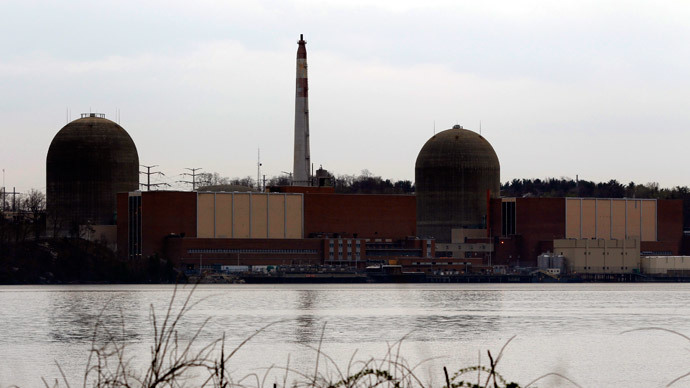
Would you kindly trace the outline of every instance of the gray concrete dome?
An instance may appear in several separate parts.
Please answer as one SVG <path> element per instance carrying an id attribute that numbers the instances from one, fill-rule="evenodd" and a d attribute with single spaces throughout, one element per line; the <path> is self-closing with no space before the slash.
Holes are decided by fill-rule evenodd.
<path id="1" fill-rule="evenodd" d="M 81 118 L 70 122 L 59 131 L 52 141 L 48 151 L 46 162 L 46 196 L 49 224 L 52 217 L 60 221 L 63 230 L 79 224 L 114 224 L 116 209 L 116 193 L 137 190 L 139 185 L 139 161 L 135 144 L 127 132 L 118 124 L 105 118 L 103 114 L 83 114 Z"/>
<path id="2" fill-rule="evenodd" d="M 479 134 L 456 125 L 451 129 L 440 132 L 429 139 L 422 148 L 418 155 L 415 166 L 415 176 L 417 211 L 417 234 L 421 237 L 434 237 L 439 242 L 451 242 L 451 229 L 460 228 L 485 228 L 487 211 L 487 189 L 493 198 L 500 196 L 500 166 L 498 158 L 491 144 Z"/>

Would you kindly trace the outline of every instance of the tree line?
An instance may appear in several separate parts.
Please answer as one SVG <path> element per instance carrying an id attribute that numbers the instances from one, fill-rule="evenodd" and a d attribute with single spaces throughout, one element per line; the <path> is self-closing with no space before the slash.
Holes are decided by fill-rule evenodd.
<path id="1" fill-rule="evenodd" d="M 660 188 L 659 184 L 655 182 L 643 184 L 638 184 L 631 182 L 625 185 L 613 179 L 606 182 L 595 182 L 584 180 L 575 181 L 568 178 L 548 178 L 543 180 L 539 179 L 514 179 L 501 185 L 501 195 L 507 197 L 523 197 L 527 196 L 542 197 L 588 197 L 611 198 L 640 198 L 663 199 L 685 199 L 690 195 L 690 188 L 678 186 L 671 188 Z"/>
<path id="2" fill-rule="evenodd" d="M 339 175 L 329 174 L 331 184 L 334 188 L 336 193 L 359 194 L 413 194 L 415 188 L 413 182 L 406 180 L 399 180 L 395 181 L 377 176 L 365 169 L 359 175 L 351 174 L 347 174 Z M 200 187 L 207 186 L 233 185 L 254 188 L 258 187 L 256 180 L 249 176 L 242 178 L 237 178 L 224 177 L 215 171 L 214 173 L 202 173 L 198 174 L 199 183 Z M 287 186 L 291 184 L 289 175 L 285 174 L 286 175 L 274 176 L 265 179 L 265 182 L 259 182 L 261 187 L 280 186 Z"/>

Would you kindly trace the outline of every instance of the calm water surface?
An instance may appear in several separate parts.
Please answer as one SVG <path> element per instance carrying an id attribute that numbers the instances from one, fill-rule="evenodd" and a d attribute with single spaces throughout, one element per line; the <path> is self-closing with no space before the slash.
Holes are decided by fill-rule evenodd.
<path id="1" fill-rule="evenodd" d="M 400 353 L 411 365 L 423 361 L 416 374 L 426 381 L 440 387 L 444 364 L 450 371 L 477 363 L 478 357 L 486 364 L 486 349 L 495 354 L 510 337 L 517 336 L 506 349 L 499 371 L 511 380 L 524 384 L 548 372 L 562 373 L 585 387 L 663 387 L 674 378 L 690 371 L 690 342 L 662 331 L 642 331 L 620 334 L 626 330 L 650 327 L 669 328 L 690 336 L 690 284 L 464 285 L 209 285 L 199 286 L 191 297 L 196 304 L 181 323 L 181 336 L 186 340 L 209 317 L 199 342 L 208 343 L 225 333 L 227 344 L 234 347 L 266 324 L 275 323 L 257 335 L 232 359 L 231 367 L 239 377 L 251 372 L 262 374 L 272 365 L 292 368 L 311 372 L 315 364 L 315 348 L 323 337 L 321 349 L 343 367 L 356 351 L 355 359 L 384 356 L 389 346 L 404 338 Z M 173 293 L 174 286 L 0 286 L 0 388 L 15 384 L 25 387 L 42 387 L 41 376 L 52 382 L 60 376 L 55 363 L 60 363 L 73 387 L 80 386 L 96 322 L 100 318 L 105 328 L 122 332 L 134 364 L 145 359 L 151 345 L 150 310 L 162 316 Z M 560 379 L 540 381 L 539 387 L 570 386 Z M 188 294 L 190 287 L 178 289 L 178 296 Z M 676 385 L 690 386 L 690 377 Z M 268 380 L 283 380 L 274 374 Z"/>

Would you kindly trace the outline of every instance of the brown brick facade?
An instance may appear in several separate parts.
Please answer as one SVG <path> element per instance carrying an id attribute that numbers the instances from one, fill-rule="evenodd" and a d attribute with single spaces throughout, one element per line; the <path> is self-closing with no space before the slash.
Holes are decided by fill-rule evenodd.
<path id="1" fill-rule="evenodd" d="M 331 235 L 336 234 L 343 237 L 403 239 L 407 237 L 416 235 L 416 203 L 414 195 L 378 195 L 356 194 L 321 194 L 305 193 L 304 198 L 304 213 L 305 237 L 321 235 Z"/>

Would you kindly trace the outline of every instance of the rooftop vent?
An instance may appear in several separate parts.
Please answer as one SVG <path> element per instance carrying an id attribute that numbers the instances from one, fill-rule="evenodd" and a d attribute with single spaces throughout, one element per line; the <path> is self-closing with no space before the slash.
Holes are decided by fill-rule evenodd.
<path id="1" fill-rule="evenodd" d="M 105 114 L 99 113 L 82 113 L 81 116 L 81 118 L 92 117 L 105 118 Z"/>
<path id="2" fill-rule="evenodd" d="M 464 128 L 460 125 L 457 124 L 453 126 L 452 129 L 462 129 Z"/>

